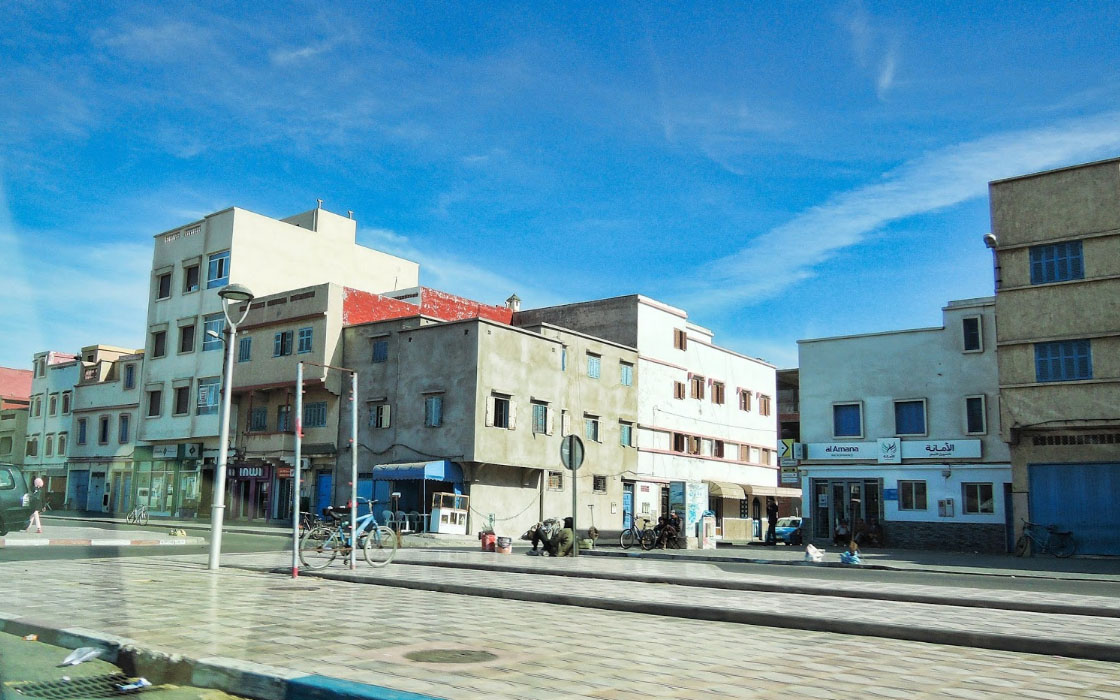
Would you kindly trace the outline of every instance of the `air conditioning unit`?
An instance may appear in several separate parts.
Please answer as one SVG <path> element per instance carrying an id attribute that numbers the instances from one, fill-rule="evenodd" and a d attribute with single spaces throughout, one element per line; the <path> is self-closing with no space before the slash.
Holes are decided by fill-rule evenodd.
<path id="1" fill-rule="evenodd" d="M 309 470 L 311 467 L 311 458 L 307 457 L 300 457 L 300 470 Z"/>

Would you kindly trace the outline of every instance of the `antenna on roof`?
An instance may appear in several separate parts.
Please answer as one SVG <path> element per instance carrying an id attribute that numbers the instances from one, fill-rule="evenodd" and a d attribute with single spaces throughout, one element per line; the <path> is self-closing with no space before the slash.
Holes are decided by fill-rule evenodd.
<path id="1" fill-rule="evenodd" d="M 353 218 L 353 210 L 348 210 L 348 218 L 352 220 Z"/>
<path id="2" fill-rule="evenodd" d="M 323 200 L 321 198 L 317 198 L 317 209 L 322 209 L 323 204 Z"/>

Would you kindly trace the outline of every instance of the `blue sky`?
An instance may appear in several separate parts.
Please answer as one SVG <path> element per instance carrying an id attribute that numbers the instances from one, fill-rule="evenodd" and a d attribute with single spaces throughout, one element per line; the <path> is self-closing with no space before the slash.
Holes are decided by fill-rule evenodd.
<path id="1" fill-rule="evenodd" d="M 312 208 L 319 197 L 330 211 L 355 211 L 360 242 L 421 262 L 422 283 L 496 304 L 515 291 L 528 307 L 639 292 L 684 308 L 729 348 L 785 366 L 796 365 L 796 339 L 935 325 L 947 300 L 992 294 L 990 258 L 980 239 L 988 230 L 987 181 L 1120 154 L 1120 3 L 1013 3 L 293 3 L 253 9 L 254 3 L 154 3 L 22 2 L 6 3 L 0 69 L 0 366 L 29 367 L 32 352 L 97 343 L 142 347 L 153 234 L 234 205 L 279 218 Z"/>

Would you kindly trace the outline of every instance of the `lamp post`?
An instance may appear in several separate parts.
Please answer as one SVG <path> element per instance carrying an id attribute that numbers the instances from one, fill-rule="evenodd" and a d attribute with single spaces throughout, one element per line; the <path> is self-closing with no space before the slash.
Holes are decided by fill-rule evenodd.
<path id="1" fill-rule="evenodd" d="M 225 494 L 232 387 L 232 374 L 237 325 L 245 320 L 254 295 L 247 287 L 237 284 L 229 284 L 217 293 L 222 300 L 223 313 L 228 325 L 228 335 L 225 345 L 226 356 L 222 386 L 222 400 L 220 418 L 219 452 L 214 483 L 211 518 L 211 538 L 208 563 L 208 570 L 218 570 L 221 547 L 221 543 L 225 504 Z M 245 303 L 245 309 L 235 323 L 230 316 L 229 309 L 231 305 Z"/>

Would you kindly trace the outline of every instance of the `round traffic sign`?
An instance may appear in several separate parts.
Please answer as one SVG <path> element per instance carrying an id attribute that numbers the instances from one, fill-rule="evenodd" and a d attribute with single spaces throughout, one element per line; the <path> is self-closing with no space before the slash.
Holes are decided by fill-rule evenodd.
<path id="1" fill-rule="evenodd" d="M 584 446 L 581 440 L 578 436 L 573 434 L 562 439 L 560 453 L 561 461 L 564 467 L 570 470 L 578 470 L 582 464 L 584 459 Z"/>

